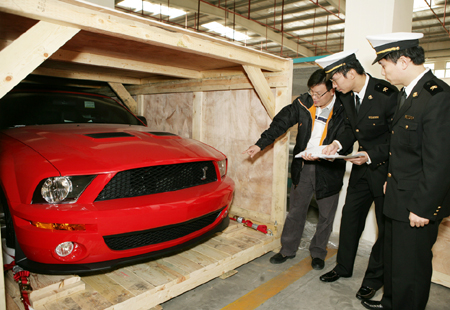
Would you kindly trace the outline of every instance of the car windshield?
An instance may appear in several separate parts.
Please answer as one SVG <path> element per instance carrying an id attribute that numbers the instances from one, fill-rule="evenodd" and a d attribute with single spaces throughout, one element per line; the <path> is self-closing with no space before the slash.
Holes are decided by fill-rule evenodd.
<path id="1" fill-rule="evenodd" d="M 95 95 L 61 92 L 11 92 L 0 100 L 0 128 L 23 127 L 21 126 L 75 123 L 98 123 L 119 124 L 142 125 L 140 121 L 124 107 L 112 99 Z"/>

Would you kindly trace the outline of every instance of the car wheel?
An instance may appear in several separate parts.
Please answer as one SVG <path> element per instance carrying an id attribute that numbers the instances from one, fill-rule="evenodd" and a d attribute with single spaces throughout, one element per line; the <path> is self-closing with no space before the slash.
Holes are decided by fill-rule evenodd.
<path id="1" fill-rule="evenodd" d="M 3 192 L 1 190 L 0 193 L 0 203 L 4 213 L 6 228 L 6 235 L 5 233 L 6 245 L 10 248 L 15 248 L 15 234 L 12 217 L 8 206 L 7 200 Z"/>

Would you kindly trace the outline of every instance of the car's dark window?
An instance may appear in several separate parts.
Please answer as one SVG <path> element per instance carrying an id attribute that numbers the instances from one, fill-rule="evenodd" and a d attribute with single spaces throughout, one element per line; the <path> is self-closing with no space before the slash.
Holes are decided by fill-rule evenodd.
<path id="1" fill-rule="evenodd" d="M 7 128 L 34 125 L 59 124 L 70 123 L 100 123 L 142 125 L 140 121 L 122 106 L 113 100 L 108 98 L 86 95 L 88 94 L 78 94 L 55 92 L 26 92 L 16 93 L 12 92 L 0 100 L 0 128 Z"/>

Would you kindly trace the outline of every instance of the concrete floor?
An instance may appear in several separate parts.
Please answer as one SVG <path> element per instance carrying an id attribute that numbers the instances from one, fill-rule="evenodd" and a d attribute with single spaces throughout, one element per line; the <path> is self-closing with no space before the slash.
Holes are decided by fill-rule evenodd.
<path id="1" fill-rule="evenodd" d="M 368 261 L 368 250 L 370 246 L 362 244 L 356 260 L 353 278 L 342 278 L 333 283 L 324 283 L 319 280 L 319 276 L 333 268 L 336 262 L 336 255 L 330 257 L 326 262 L 324 270 L 311 270 L 309 262 L 309 253 L 308 249 L 308 235 L 303 241 L 296 257 L 278 265 L 271 264 L 268 259 L 275 253 L 271 252 L 236 269 L 238 273 L 226 279 L 217 278 L 162 304 L 163 310 L 214 310 L 223 308 L 236 310 L 241 309 L 256 309 L 260 310 L 267 309 L 332 310 L 365 309 L 355 295 L 360 286 Z M 440 285 L 432 284 L 430 298 L 426 310 L 437 310 L 450 309 L 450 289 Z M 294 279 L 292 283 L 283 289 L 283 282 L 288 276 L 276 277 L 290 268 L 295 268 L 301 265 L 309 267 L 303 276 Z M 379 290 L 373 299 L 380 300 L 382 295 L 382 290 Z M 336 242 L 337 236 L 333 235 L 330 239 L 330 247 Z M 304 237 L 310 232 L 305 231 Z M 314 227 L 312 222 L 308 227 Z M 292 275 L 290 270 L 287 275 Z M 247 299 L 243 300 L 244 295 Z"/>

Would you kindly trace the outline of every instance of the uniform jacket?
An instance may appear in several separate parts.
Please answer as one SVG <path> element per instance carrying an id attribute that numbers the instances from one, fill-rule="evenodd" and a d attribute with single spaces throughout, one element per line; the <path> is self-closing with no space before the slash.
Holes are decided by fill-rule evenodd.
<path id="1" fill-rule="evenodd" d="M 359 179 L 366 173 L 371 182 L 374 196 L 378 196 L 383 195 L 383 185 L 386 179 L 389 142 L 389 131 L 390 125 L 396 106 L 396 99 L 395 95 L 398 91 L 396 87 L 385 81 L 380 79 L 374 78 L 369 75 L 369 82 L 358 115 L 356 115 L 353 91 L 341 96 L 341 98 L 347 115 L 345 122 L 345 131 L 336 138 L 342 145 L 341 154 L 345 154 L 345 150 L 351 149 L 356 140 L 359 144 L 359 151 L 366 151 L 370 158 L 372 164 L 353 165 L 349 183 L 350 186 L 354 186 Z"/>
<path id="2" fill-rule="evenodd" d="M 298 123 L 298 132 L 294 149 L 294 155 L 295 155 L 306 149 L 307 144 L 311 136 L 313 120 L 309 109 L 313 106 L 313 100 L 309 94 L 305 93 L 294 100 L 293 103 L 283 108 L 274 118 L 269 129 L 263 132 L 256 145 L 263 149 L 274 142 L 280 136 L 286 132 L 291 127 Z M 321 199 L 339 193 L 343 183 L 343 177 L 345 170 L 345 161 L 339 160 L 332 162 L 325 160 L 315 161 L 316 167 L 316 198 Z M 326 135 L 323 141 L 324 145 L 331 143 L 336 138 L 337 134 L 344 130 L 344 122 L 345 116 L 344 109 L 337 93 L 333 109 L 330 113 L 331 117 L 326 128 Z M 304 163 L 303 159 L 294 157 L 291 167 L 291 178 L 294 185 L 298 185 L 302 168 Z"/>
<path id="3" fill-rule="evenodd" d="M 439 220 L 450 215 L 450 87 L 445 83 L 435 77 L 431 72 L 427 72 L 418 82 L 408 97 L 400 110 L 395 113 L 392 125 L 388 179 L 384 208 L 384 214 L 395 220 L 409 222 L 409 215 L 410 211 L 421 217 L 427 218 L 432 221 Z"/>

